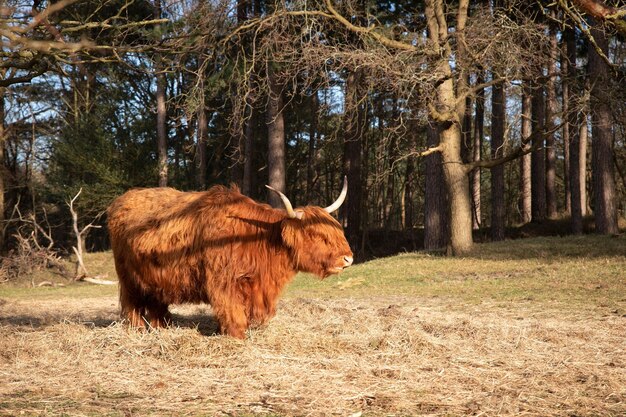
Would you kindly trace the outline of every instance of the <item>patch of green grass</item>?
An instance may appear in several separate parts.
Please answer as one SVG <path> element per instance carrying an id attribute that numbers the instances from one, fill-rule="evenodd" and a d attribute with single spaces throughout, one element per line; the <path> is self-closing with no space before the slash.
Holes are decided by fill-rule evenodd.
<path id="1" fill-rule="evenodd" d="M 454 258 L 424 253 L 409 253 L 374 260 L 353 266 L 341 274 L 322 280 L 306 274 L 299 274 L 286 290 L 285 297 L 360 297 L 404 295 L 415 297 L 446 299 L 450 303 L 478 304 L 482 302 L 498 303 L 523 302 L 549 303 L 557 307 L 578 308 L 585 306 L 593 308 L 602 307 L 622 311 L 626 308 L 626 236 L 612 237 L 590 235 L 573 237 L 545 237 L 481 244 L 477 244 L 474 252 L 467 256 Z M 39 299 L 66 297 L 82 298 L 117 295 L 117 286 L 102 286 L 83 283 L 74 283 L 64 287 L 29 288 L 24 286 L 0 286 L 0 297 Z M 110 280 L 116 277 L 110 252 L 88 254 L 86 259 L 87 267 L 95 274 L 108 274 Z"/>
<path id="2" fill-rule="evenodd" d="M 104 296 L 117 294 L 117 286 L 107 286 L 97 285 L 81 282 L 73 282 L 68 278 L 49 271 L 36 271 L 31 275 L 19 277 L 16 281 L 12 281 L 0 285 L 0 297 L 29 298 L 40 299 L 64 297 L 73 297 L 78 298 Z M 90 275 L 97 276 L 110 280 L 117 280 L 112 253 L 108 252 L 85 253 L 84 260 Z M 71 259 L 64 263 L 68 271 L 74 271 L 74 264 Z M 43 282 L 51 283 L 55 286 L 48 286 L 36 287 Z"/>
<path id="3" fill-rule="evenodd" d="M 409 253 L 371 261 L 351 267 L 342 274 L 323 281 L 300 274 L 287 291 L 290 296 L 365 297 L 373 295 L 406 295 L 430 298 L 439 297 L 466 303 L 478 303 L 486 301 L 498 303 L 529 301 L 557 304 L 563 306 L 575 307 L 583 305 L 616 308 L 626 305 L 626 237 L 582 236 L 578 237 L 552 237 L 525 239 L 476 245 L 476 249 L 471 255 L 455 258 L 439 256 L 423 253 Z"/>
<path id="4" fill-rule="evenodd" d="M 69 298 L 88 298 L 104 296 L 115 296 L 118 292 L 118 286 L 93 285 L 88 283 L 76 282 L 67 285 L 63 287 L 51 287 L 31 288 L 20 286 L 0 286 L 0 298 L 44 299 Z"/>

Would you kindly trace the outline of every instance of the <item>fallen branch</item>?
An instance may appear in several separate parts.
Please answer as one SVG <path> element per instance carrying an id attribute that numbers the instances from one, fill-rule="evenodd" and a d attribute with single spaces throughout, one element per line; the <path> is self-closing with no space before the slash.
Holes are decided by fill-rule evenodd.
<path id="1" fill-rule="evenodd" d="M 116 281 L 114 281 L 102 279 L 108 277 L 108 274 L 100 274 L 102 275 L 97 275 L 93 277 L 84 277 L 79 280 L 81 281 L 88 282 L 93 284 L 102 285 L 116 285 L 119 283 Z"/>
<path id="2" fill-rule="evenodd" d="M 43 281 L 36 285 L 38 287 L 65 287 L 65 284 L 59 283 L 55 283 L 51 281 Z"/>

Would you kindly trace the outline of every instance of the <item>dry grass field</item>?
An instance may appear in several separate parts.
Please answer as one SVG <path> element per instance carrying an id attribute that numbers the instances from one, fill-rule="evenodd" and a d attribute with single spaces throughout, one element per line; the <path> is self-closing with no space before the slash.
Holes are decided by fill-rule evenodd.
<path id="1" fill-rule="evenodd" d="M 209 306 L 175 306 L 175 327 L 153 332 L 131 331 L 118 321 L 117 288 L 80 284 L 51 288 L 27 288 L 19 283 L 0 285 L 0 415 L 85 416 L 328 416 L 425 416 L 626 416 L 626 237 L 537 238 L 479 245 L 474 255 L 459 259 L 412 253 L 366 262 L 324 282 L 300 275 L 282 298 L 277 315 L 265 329 L 251 331 L 245 342 L 216 335 Z M 94 273 L 111 272 L 111 253 L 90 255 L 89 265 Z"/>

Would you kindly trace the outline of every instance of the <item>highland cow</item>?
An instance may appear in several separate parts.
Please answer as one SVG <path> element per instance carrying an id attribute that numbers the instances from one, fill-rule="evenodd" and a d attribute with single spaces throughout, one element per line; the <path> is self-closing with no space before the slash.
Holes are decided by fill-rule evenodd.
<path id="1" fill-rule="evenodd" d="M 119 279 L 121 314 L 133 326 L 158 328 L 166 325 L 170 320 L 168 305 L 183 303 L 210 303 L 223 334 L 245 339 L 245 332 L 252 325 L 264 325 L 275 313 L 277 300 L 285 285 L 290 282 L 298 271 L 313 273 L 323 278 L 341 271 L 352 264 L 353 256 L 340 224 L 329 214 L 339 208 L 348 192 L 346 180 L 339 199 L 329 207 L 306 206 L 294 210 L 286 196 L 275 190 L 283 202 L 285 210 L 258 203 L 240 193 L 236 187 L 215 186 L 205 192 L 182 192 L 169 188 L 136 189 L 129 191 L 115 200 L 108 209 L 108 224 L 116 269 Z"/>

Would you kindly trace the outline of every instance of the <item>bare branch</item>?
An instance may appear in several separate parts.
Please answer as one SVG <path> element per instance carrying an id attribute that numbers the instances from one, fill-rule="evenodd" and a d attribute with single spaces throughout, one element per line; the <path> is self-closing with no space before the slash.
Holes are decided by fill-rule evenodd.
<path id="1" fill-rule="evenodd" d="M 13 277 L 32 274 L 33 271 L 45 268 L 54 268 L 61 275 L 65 278 L 70 278 L 67 269 L 55 250 L 53 249 L 54 243 L 52 231 L 44 209 L 44 219 L 47 226 L 46 228 L 40 225 L 34 212 L 24 216 L 19 209 L 19 197 L 10 217 L 5 223 L 19 223 L 15 233 L 12 235 L 17 243 L 17 248 L 11 255 L 2 258 L 0 264 L 0 275 L 5 276 L 7 280 Z M 39 233 L 48 241 L 47 247 L 43 247 L 39 242 Z M 36 286 L 33 280 L 32 285 Z"/>
<path id="2" fill-rule="evenodd" d="M 622 34 L 626 35 L 626 7 L 616 8 L 605 4 L 601 1 L 591 0 L 571 0 L 577 9 L 581 10 L 594 18 L 612 25 Z M 566 10 L 569 10 L 565 1 L 561 0 L 559 2 Z"/>
<path id="3" fill-rule="evenodd" d="M 75 254 L 77 259 L 75 280 L 83 280 L 88 276 L 88 272 L 85 266 L 83 252 L 84 236 L 90 228 L 101 228 L 101 226 L 93 224 L 104 214 L 104 211 L 99 213 L 91 222 L 79 230 L 78 223 L 78 214 L 74 207 L 75 202 L 82 192 L 82 186 L 77 193 L 67 204 L 71 212 L 73 230 L 76 237 L 76 245 L 71 248 Z"/>
<path id="4" fill-rule="evenodd" d="M 486 168 L 490 169 L 516 159 L 522 156 L 542 148 L 542 141 L 537 140 L 535 143 L 535 139 L 544 138 L 551 135 L 563 127 L 564 121 L 548 131 L 534 131 L 529 137 L 522 141 L 519 147 L 507 155 L 500 158 L 476 161 L 465 164 L 466 171 L 469 172 L 476 168 Z M 527 147 L 528 144 L 534 142 L 533 146 Z"/>
<path id="5" fill-rule="evenodd" d="M 353 32 L 364 34 L 372 37 L 385 46 L 396 49 L 412 52 L 418 52 L 418 49 L 414 45 L 407 43 L 396 41 L 387 37 L 376 31 L 374 24 L 366 28 L 352 24 L 337 11 L 332 4 L 331 0 L 325 0 L 326 7 L 335 20 L 336 20 Z"/>
<path id="6" fill-rule="evenodd" d="M 317 10 L 285 11 L 287 10 L 278 11 L 267 17 L 260 19 L 252 19 L 245 24 L 241 25 L 227 36 L 223 41 L 228 41 L 240 33 L 255 27 L 271 27 L 271 22 L 278 18 L 286 16 L 319 16 L 335 20 L 340 23 L 350 31 L 372 37 L 382 45 L 394 49 L 412 52 L 422 52 L 414 44 L 397 41 L 390 38 L 375 30 L 377 26 L 373 25 L 365 27 L 355 25 L 350 22 L 337 11 L 330 0 L 325 0 L 325 4 L 328 12 Z"/>
<path id="7" fill-rule="evenodd" d="M 156 19 L 128 23 L 121 25 L 114 25 L 104 22 L 89 22 L 81 25 L 65 27 L 60 30 L 61 33 L 67 33 L 76 32 L 84 30 L 88 30 L 97 28 L 104 29 L 110 29 L 123 30 L 136 27 L 154 25 L 168 23 L 170 19 L 164 18 Z M 62 21 L 61 24 L 71 22 Z"/>

